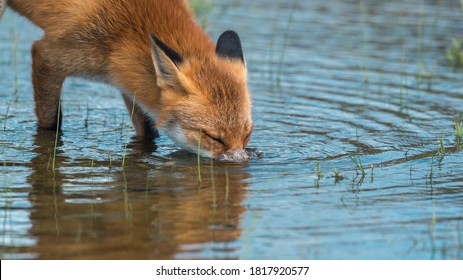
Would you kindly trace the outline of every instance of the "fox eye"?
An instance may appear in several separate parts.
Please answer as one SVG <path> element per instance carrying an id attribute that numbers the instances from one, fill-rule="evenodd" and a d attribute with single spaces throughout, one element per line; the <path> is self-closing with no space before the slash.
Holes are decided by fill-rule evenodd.
<path id="1" fill-rule="evenodd" d="M 225 146 L 225 144 L 221 139 L 217 137 L 213 137 L 213 136 L 206 132 L 203 132 L 205 135 L 206 136 L 216 142 L 224 146 Z"/>

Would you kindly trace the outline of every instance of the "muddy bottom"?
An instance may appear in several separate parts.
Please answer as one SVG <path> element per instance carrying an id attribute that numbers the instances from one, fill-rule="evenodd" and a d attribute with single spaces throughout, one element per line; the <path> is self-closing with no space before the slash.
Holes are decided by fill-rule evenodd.
<path id="1" fill-rule="evenodd" d="M 52 132 L 37 131 L 30 75 L 30 46 L 43 35 L 41 31 L 11 11 L 7 11 L 0 25 L 0 184 L 0 255 L 2 259 L 463 259 L 463 148 L 456 134 L 455 124 L 463 120 L 463 71 L 452 69 L 445 52 L 463 33 L 463 13 L 458 1 L 263 1 L 231 1 L 213 0 L 211 9 L 205 12 L 207 30 L 215 40 L 223 30 L 234 29 L 240 34 L 247 61 L 255 125 L 248 151 L 253 155 L 249 161 L 240 163 L 210 161 L 180 150 L 163 135 L 154 143 L 135 137 L 122 99 L 116 89 L 99 84 L 71 78 L 66 81 L 63 92 L 63 133 L 57 136 Z"/>

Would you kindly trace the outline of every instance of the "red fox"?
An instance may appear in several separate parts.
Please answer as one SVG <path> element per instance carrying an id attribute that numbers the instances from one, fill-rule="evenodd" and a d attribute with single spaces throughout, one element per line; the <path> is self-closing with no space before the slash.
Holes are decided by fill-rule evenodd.
<path id="1" fill-rule="evenodd" d="M 7 5 L 44 30 L 44 37 L 34 43 L 32 47 L 32 80 L 34 88 L 35 109 L 40 129 L 59 129 L 61 124 L 61 111 L 60 96 L 64 79 L 70 75 L 104 82 L 113 85 L 120 90 L 137 133 L 149 139 L 157 137 L 157 129 L 164 133 L 180 147 L 203 156 L 226 160 L 246 160 L 248 156 L 244 149 L 247 145 L 252 131 L 251 103 L 247 85 L 247 76 L 244 56 L 239 36 L 233 30 L 225 31 L 214 45 L 209 37 L 196 23 L 186 0 L 35 0 L 0 0 L 0 16 Z"/>

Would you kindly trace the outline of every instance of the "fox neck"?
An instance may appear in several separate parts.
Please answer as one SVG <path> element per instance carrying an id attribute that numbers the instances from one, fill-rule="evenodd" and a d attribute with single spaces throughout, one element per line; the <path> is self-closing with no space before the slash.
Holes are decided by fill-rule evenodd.
<path id="1" fill-rule="evenodd" d="M 110 62 L 108 71 L 110 83 L 112 83 L 122 91 L 130 95 L 134 98 L 135 102 L 140 104 L 142 108 L 152 108 L 156 111 L 157 106 L 163 106 L 160 97 L 160 90 L 157 85 L 155 70 L 152 61 L 150 50 L 149 32 L 154 32 L 162 41 L 188 60 L 193 57 L 203 59 L 211 59 L 215 54 L 215 45 L 208 36 L 196 23 L 188 8 L 183 1 L 156 1 L 160 5 L 174 5 L 175 7 L 166 8 L 158 7 L 152 16 L 145 18 L 144 26 L 136 26 L 137 28 L 125 30 L 121 35 L 117 42 L 114 42 L 113 51 L 110 56 Z M 156 114 L 156 112 L 146 112 L 149 114 Z"/>

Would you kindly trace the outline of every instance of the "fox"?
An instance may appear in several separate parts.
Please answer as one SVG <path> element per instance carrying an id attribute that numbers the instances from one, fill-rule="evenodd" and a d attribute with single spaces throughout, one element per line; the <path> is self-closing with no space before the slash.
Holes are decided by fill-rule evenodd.
<path id="1" fill-rule="evenodd" d="M 239 35 L 233 30 L 225 30 L 215 43 L 197 23 L 187 0 L 33 0 L 0 0 L 0 18 L 7 6 L 45 31 L 43 37 L 33 43 L 31 50 L 32 64 L 32 80 L 38 129 L 49 130 L 61 130 L 62 116 L 61 92 L 64 80 L 71 76 L 110 84 L 120 91 L 131 118 L 136 134 L 152 141 L 159 136 L 158 130 L 171 139 L 178 147 L 201 156 L 221 160 L 248 160 L 249 156 L 245 150 L 252 133 L 251 99 L 247 83 L 246 63 Z"/>

